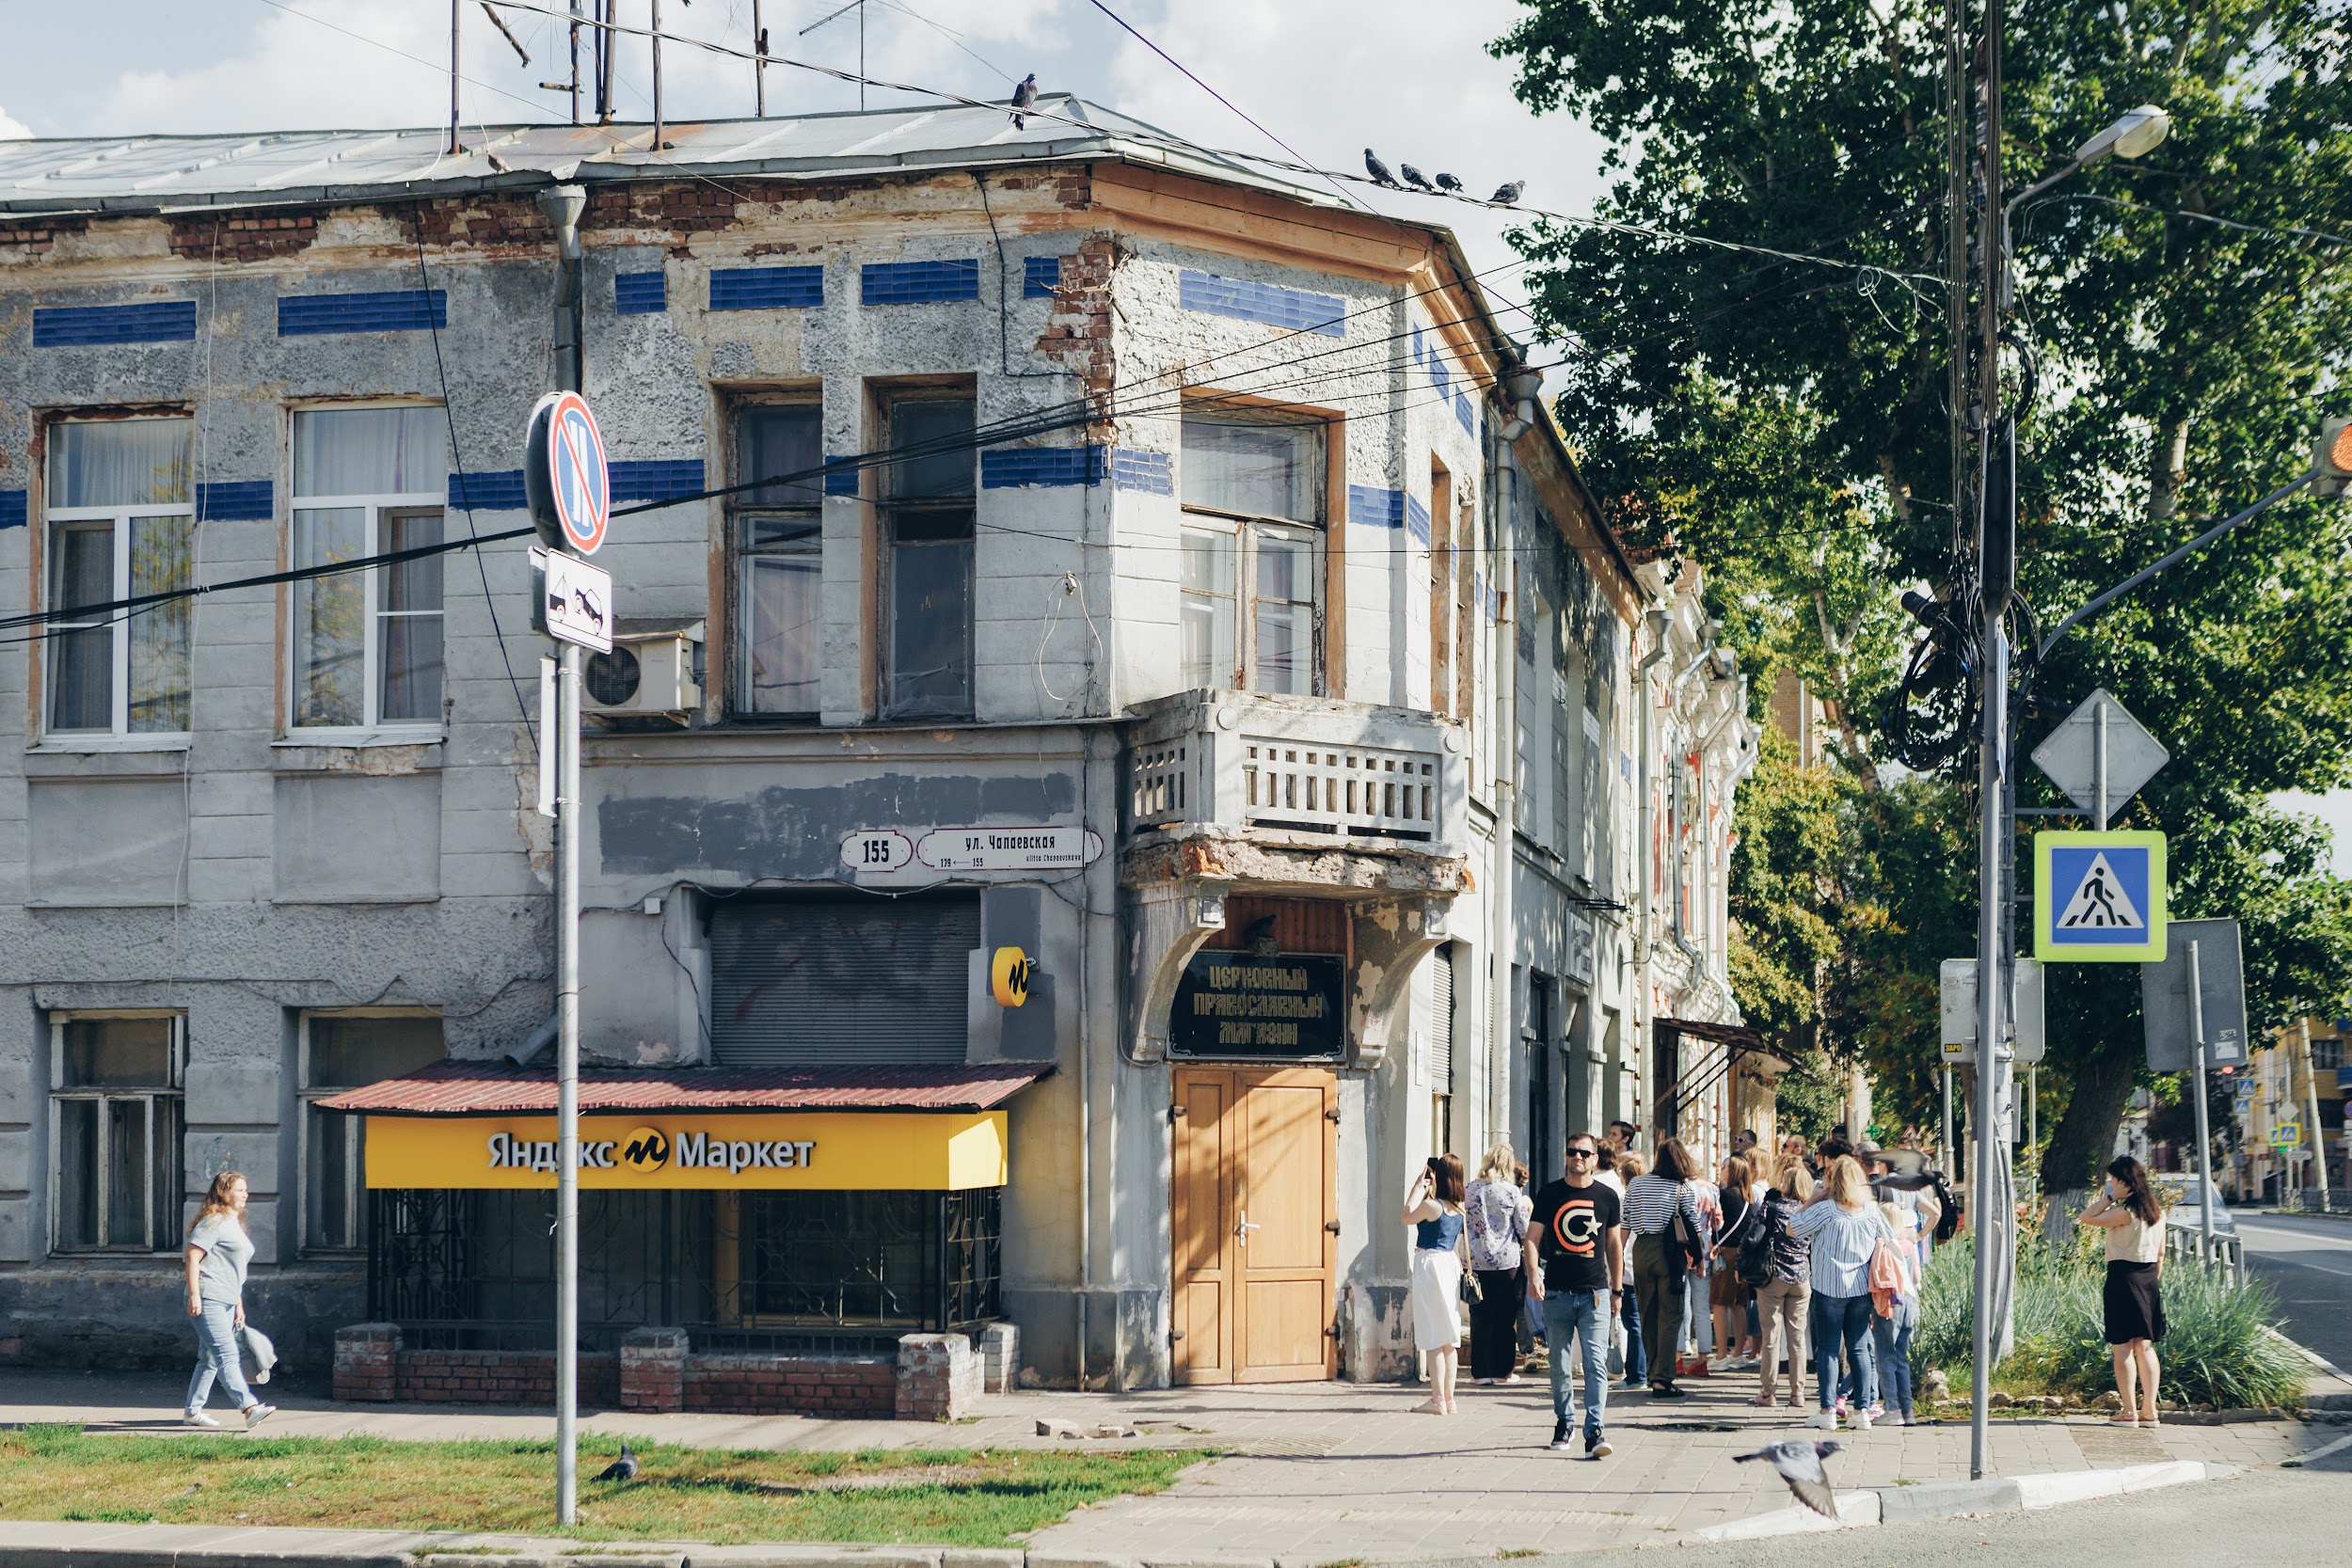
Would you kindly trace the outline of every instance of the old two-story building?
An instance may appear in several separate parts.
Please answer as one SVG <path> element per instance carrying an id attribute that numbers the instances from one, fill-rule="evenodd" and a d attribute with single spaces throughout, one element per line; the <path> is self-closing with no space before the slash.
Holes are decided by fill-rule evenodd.
<path id="1" fill-rule="evenodd" d="M 997 1373 L 1100 1386 L 1392 1375 L 1411 1363 L 1398 1196 L 1426 1153 L 1511 1138 L 1550 1164 L 1564 1132 L 1621 1116 L 1649 1123 L 1686 1069 L 1661 1019 L 1738 1035 L 1723 971 L 1722 866 L 1747 717 L 1706 656 L 1694 583 L 1636 566 L 1608 533 L 1452 237 L 1196 149 L 1095 105 L 1052 96 L 1027 120 L 964 107 L 709 123 L 503 129 L 455 155 L 422 130 L 0 144 L 0 1357 L 61 1364 L 182 1357 L 176 1251 L 195 1196 L 224 1168 L 251 1181 L 255 1316 L 317 1370 L 343 1330 L 357 1393 L 516 1399 L 547 1385 L 552 1333 L 551 838 L 536 784 L 542 729 L 521 444 L 533 402 L 575 378 L 601 421 L 612 487 L 613 652 L 589 661 L 582 843 L 583 1391 L 720 1408 L 884 1408 L 898 1336 L 996 1327 Z M 1029 958 L 1025 1002 L 998 1000 L 993 955 Z M 622 1375 L 660 1360 L 666 1394 Z"/>

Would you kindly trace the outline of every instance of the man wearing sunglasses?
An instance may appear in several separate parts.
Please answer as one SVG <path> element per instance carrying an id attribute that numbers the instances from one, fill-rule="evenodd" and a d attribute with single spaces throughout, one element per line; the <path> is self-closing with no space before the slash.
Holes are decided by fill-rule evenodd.
<path id="1" fill-rule="evenodd" d="M 1568 1358 L 1571 1340 L 1578 1342 L 1583 1384 L 1585 1456 L 1598 1460 L 1613 1451 L 1604 1435 L 1610 1329 L 1623 1288 L 1622 1203 L 1615 1190 L 1596 1180 L 1599 1146 L 1592 1134 L 1579 1132 L 1566 1139 L 1564 1178 L 1548 1183 L 1536 1196 L 1524 1250 L 1529 1297 L 1543 1304 L 1555 1424 L 1550 1449 L 1566 1452 L 1575 1414 Z"/>

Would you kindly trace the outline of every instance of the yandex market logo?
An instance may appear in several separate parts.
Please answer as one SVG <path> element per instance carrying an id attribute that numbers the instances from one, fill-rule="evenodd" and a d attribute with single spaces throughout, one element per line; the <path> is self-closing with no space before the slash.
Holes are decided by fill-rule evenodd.
<path id="1" fill-rule="evenodd" d="M 578 1168 L 606 1170 L 624 1169 L 647 1178 L 659 1175 L 675 1164 L 677 1168 L 721 1170 L 731 1174 L 756 1169 L 807 1169 L 813 1165 L 815 1140 L 733 1140 L 702 1132 L 681 1132 L 675 1137 L 660 1129 L 642 1125 L 619 1139 L 583 1139 L 579 1146 Z M 559 1168 L 556 1140 L 528 1140 L 499 1132 L 486 1139 L 490 1170 L 527 1170 L 552 1174 Z"/>
<path id="2" fill-rule="evenodd" d="M 620 1161 L 624 1167 L 641 1174 L 649 1174 L 659 1171 L 668 1164 L 671 1152 L 671 1142 L 668 1136 L 658 1129 L 641 1126 L 620 1142 Z"/>

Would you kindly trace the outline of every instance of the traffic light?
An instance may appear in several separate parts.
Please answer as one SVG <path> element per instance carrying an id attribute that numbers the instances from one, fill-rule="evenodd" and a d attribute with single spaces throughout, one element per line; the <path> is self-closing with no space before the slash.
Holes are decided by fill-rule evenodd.
<path id="1" fill-rule="evenodd" d="M 2314 448 L 2313 469 L 2316 475 L 2312 490 L 2319 496 L 2330 499 L 2341 498 L 2352 489 L 2352 418 L 2333 417 L 2323 421 Z"/>

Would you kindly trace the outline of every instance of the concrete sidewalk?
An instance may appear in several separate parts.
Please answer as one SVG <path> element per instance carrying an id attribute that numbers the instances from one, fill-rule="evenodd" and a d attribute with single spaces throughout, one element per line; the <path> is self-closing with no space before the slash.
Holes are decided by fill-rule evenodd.
<path id="1" fill-rule="evenodd" d="M 596 1412 L 583 1417 L 584 1429 L 698 1446 L 814 1449 L 924 1447 L 1216 1446 L 1231 1456 L 1188 1471 L 1166 1493 L 1100 1503 L 1028 1542 L 1032 1568 L 1057 1559 L 1175 1564 L 1272 1557 L 1308 1564 L 1458 1557 L 1666 1543 L 1788 1506 L 1788 1496 L 1764 1465 L 1733 1464 L 1732 1455 L 1796 1433 L 1803 1411 L 1755 1409 L 1753 1373 L 1688 1380 L 1689 1398 L 1664 1402 L 1639 1393 L 1613 1397 L 1609 1419 L 1615 1455 L 1596 1463 L 1546 1450 L 1551 1418 L 1544 1383 L 1463 1390 L 1456 1418 L 1414 1415 L 1422 1388 L 1327 1383 L 1188 1388 L 1118 1396 L 1029 1391 L 985 1400 L 980 1417 L 947 1428 L 921 1423 Z M 2082 1472 L 2185 1460 L 2243 1468 L 2276 1464 L 2324 1445 L 2344 1429 L 2286 1419 L 2122 1430 L 2090 1417 L 1997 1419 L 1992 1429 L 1993 1471 L 2001 1476 Z M 179 1381 L 167 1374 L 89 1374 L 0 1371 L 0 1422 L 71 1421 L 100 1431 L 177 1433 Z M 498 1407 L 372 1408 L 291 1395 L 263 1431 L 277 1436 L 361 1433 L 409 1439 L 551 1436 L 550 1413 Z M 1848 1450 L 1831 1463 L 1839 1488 L 1927 1485 L 1967 1479 L 1969 1430 L 1963 1422 L 1838 1434 Z M 399 1558 L 487 1540 L 373 1531 L 230 1531 L 224 1536 L 298 1535 L 348 1539 L 358 1558 Z M 1079 1443 L 1037 1436 L 1040 1418 L 1137 1425 L 1136 1438 Z M 194 1545 L 146 1534 L 187 1527 L 80 1526 L 73 1533 L 109 1532 L 108 1554 L 133 1546 L 167 1555 Z M 788 1547 L 692 1551 L 698 1562 L 749 1554 L 770 1561 L 808 1557 Z M 277 1556 L 294 1544 L 273 1540 L 253 1551 Z M 29 1545 L 25 1526 L 10 1525 L 10 1541 Z"/>

